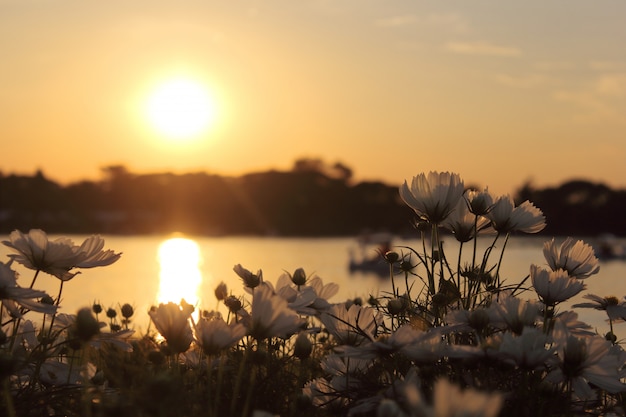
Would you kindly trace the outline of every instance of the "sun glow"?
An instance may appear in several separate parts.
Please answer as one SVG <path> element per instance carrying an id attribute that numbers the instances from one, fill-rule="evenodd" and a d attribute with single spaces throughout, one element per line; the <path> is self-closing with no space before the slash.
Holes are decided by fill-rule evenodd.
<path id="1" fill-rule="evenodd" d="M 194 306 L 199 302 L 199 291 L 202 280 L 202 275 L 200 267 L 202 261 L 199 247 L 197 243 L 190 239 L 177 237 L 169 239 L 161 243 L 158 252 L 158 259 L 160 266 L 160 281 L 158 297 L 158 301 L 161 303 L 173 302 L 178 303 L 183 299 Z"/>
<path id="2" fill-rule="evenodd" d="M 172 139 L 189 139 L 207 131 L 212 125 L 216 118 L 216 105 L 209 91 L 203 84 L 188 78 L 176 78 L 159 85 L 148 98 L 146 105 L 146 116 L 149 123 L 158 133 Z"/>

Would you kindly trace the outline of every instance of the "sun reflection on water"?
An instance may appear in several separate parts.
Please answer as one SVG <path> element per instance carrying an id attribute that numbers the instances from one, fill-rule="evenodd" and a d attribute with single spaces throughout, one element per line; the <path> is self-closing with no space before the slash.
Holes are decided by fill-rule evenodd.
<path id="1" fill-rule="evenodd" d="M 202 274 L 200 268 L 202 261 L 199 245 L 194 240 L 186 238 L 177 237 L 171 238 L 161 243 L 158 250 L 158 260 L 160 267 L 160 282 L 158 296 L 158 301 L 161 303 L 173 302 L 178 303 L 183 299 L 187 302 L 193 305 L 197 305 L 199 298 L 199 292 L 202 281 Z"/>

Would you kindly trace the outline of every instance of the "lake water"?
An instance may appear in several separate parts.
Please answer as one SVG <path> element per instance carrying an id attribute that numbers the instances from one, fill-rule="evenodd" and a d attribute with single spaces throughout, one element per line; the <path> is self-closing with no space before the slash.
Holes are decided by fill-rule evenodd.
<path id="1" fill-rule="evenodd" d="M 350 273 L 348 269 L 349 251 L 357 249 L 356 240 L 348 238 L 209 237 L 179 236 L 105 236 L 105 248 L 124 253 L 119 261 L 108 267 L 87 269 L 63 286 L 61 312 L 74 313 L 79 307 L 90 306 L 97 300 L 105 308 L 130 302 L 136 309 L 135 328 L 145 329 L 148 323 L 147 309 L 161 301 L 185 299 L 207 309 L 215 309 L 216 300 L 212 290 L 223 280 L 234 296 L 244 295 L 241 280 L 233 271 L 233 266 L 239 264 L 254 272 L 262 268 L 264 279 L 275 283 L 279 276 L 286 271 L 291 273 L 297 268 L 302 267 L 308 275 L 316 274 L 325 282 L 336 282 L 340 291 L 330 301 L 338 302 L 357 297 L 368 298 L 370 294 L 377 295 L 390 290 L 391 282 L 371 273 Z M 500 273 L 509 282 L 517 282 L 528 275 L 530 264 L 546 265 L 541 249 L 546 237 L 513 237 L 507 244 Z M 586 280 L 588 288 L 587 292 L 602 296 L 614 295 L 621 299 L 626 295 L 626 262 L 620 261 L 602 262 L 600 273 Z M 608 331 L 604 313 L 589 309 L 578 309 L 579 317 L 603 333 Z M 45 290 L 54 297 L 58 294 L 59 282 L 56 278 L 43 274 L 38 278 L 35 288 Z M 20 286 L 28 286 L 34 273 L 18 266 Z M 454 260 L 458 247 L 453 238 L 447 238 L 446 245 L 448 259 L 456 264 Z M 394 245 L 420 248 L 421 242 L 417 240 L 395 240 Z M 7 261 L 8 248 L 0 244 L 0 260 Z M 626 325 L 618 324 L 615 329 L 619 339 L 626 330 Z M 482 238 L 479 248 L 483 249 L 491 242 L 491 238 Z M 79 244 L 88 236 L 68 236 Z M 491 259 L 495 261 L 500 254 L 497 249 Z M 581 302 L 580 294 L 573 302 Z M 470 254 L 468 246 L 463 253 Z M 8 236 L 0 236 L 3 241 Z"/>

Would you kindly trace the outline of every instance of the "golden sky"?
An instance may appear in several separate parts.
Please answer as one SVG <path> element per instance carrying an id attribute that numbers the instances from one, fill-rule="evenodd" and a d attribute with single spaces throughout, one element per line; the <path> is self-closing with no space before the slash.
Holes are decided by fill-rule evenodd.
<path id="1" fill-rule="evenodd" d="M 483 1 L 349 0 L 170 1 L 0 0 L 0 135 L 3 152 L 0 172 L 30 174 L 41 168 L 50 179 L 62 182 L 101 178 L 101 167 L 124 163 L 132 172 L 201 171 L 227 175 L 270 169 L 289 169 L 298 157 L 318 157 L 330 163 L 340 161 L 353 168 L 356 180 L 380 180 L 396 185 L 414 175 L 431 170 L 458 172 L 467 183 L 487 186 L 496 193 L 512 192 L 529 179 L 537 186 L 556 185 L 569 179 L 582 178 L 626 188 L 626 2 L 619 0 Z M 201 86 L 215 108 L 209 128 L 184 141 L 169 137 L 146 117 L 149 96 L 172 79 L 193 81 Z"/>

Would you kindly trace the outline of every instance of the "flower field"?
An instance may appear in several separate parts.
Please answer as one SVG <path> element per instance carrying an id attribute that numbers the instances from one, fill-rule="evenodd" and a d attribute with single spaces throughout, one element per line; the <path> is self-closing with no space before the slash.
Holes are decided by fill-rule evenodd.
<path id="1" fill-rule="evenodd" d="M 626 357 L 617 328 L 626 318 L 626 302 L 621 294 L 585 294 L 586 284 L 601 268 L 590 244 L 572 238 L 547 240 L 543 247 L 545 265 L 529 265 L 520 284 L 508 285 L 499 273 L 508 240 L 513 233 L 538 233 L 547 225 L 542 211 L 527 200 L 518 205 L 508 196 L 493 196 L 486 190 L 467 190 L 459 174 L 432 172 L 418 175 L 400 187 L 400 198 L 415 211 L 415 226 L 422 238 L 420 247 L 394 247 L 379 256 L 388 264 L 392 291 L 375 298 L 331 302 L 339 287 L 299 268 L 270 280 L 258 271 L 236 264 L 232 272 L 241 278 L 241 288 L 234 290 L 221 283 L 214 290 L 222 311 L 201 309 L 184 301 L 153 306 L 148 312 L 136 312 L 130 304 L 104 310 L 99 304 L 88 305 L 71 315 L 58 313 L 64 286 L 96 267 L 105 267 L 117 261 L 122 254 L 106 248 L 103 238 L 94 235 L 78 245 L 66 238 L 50 239 L 43 230 L 14 231 L 4 243 L 12 252 L 0 264 L 0 383 L 0 416 L 375 416 L 379 417 L 527 416 L 622 416 L 626 411 Z M 604 310 L 611 331 L 599 335 L 583 320 L 587 309 Z M 51 295 L 36 289 L 39 274 L 49 274 L 59 279 L 59 292 Z M 131 326 L 137 314 L 149 314 L 152 327 L 140 335 Z M 564 310 L 562 304 L 581 293 L 587 301 Z M 476 242 L 479 235 L 493 239 L 487 249 L 479 252 Z M 442 235 L 452 235 L 456 245 L 442 244 Z M 19 275 L 17 265 L 33 272 L 31 277 Z M 455 251 L 457 262 L 449 263 L 445 252 Z"/>

